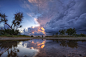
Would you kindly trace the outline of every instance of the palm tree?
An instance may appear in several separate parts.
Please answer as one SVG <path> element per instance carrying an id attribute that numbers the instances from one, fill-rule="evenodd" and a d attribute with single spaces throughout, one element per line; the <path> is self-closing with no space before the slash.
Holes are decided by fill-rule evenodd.
<path id="1" fill-rule="evenodd" d="M 16 30 L 21 27 L 23 26 L 19 24 L 22 22 L 23 17 L 23 13 L 19 12 L 20 13 L 16 13 L 13 21 L 12 22 L 11 29 L 13 26 L 15 30 L 16 28 Z"/>
<path id="2" fill-rule="evenodd" d="M 0 12 L 0 18 L 1 16 L 0 23 L 3 22 L 4 22 L 4 26 L 5 24 L 8 25 L 11 29 L 11 26 L 6 22 L 8 21 L 6 17 L 8 17 L 4 14 L 1 14 Z M 5 30 L 5 25 L 4 28 Z"/>
<path id="3" fill-rule="evenodd" d="M 2 22 L 4 22 L 4 26 L 5 24 L 8 25 L 10 28 L 10 26 L 11 25 L 7 24 L 7 20 L 8 21 L 6 17 L 7 17 L 4 13 L 2 16 L 2 20 L 1 18 Z M 5 30 L 5 25 L 4 28 Z"/>
<path id="4" fill-rule="evenodd" d="M 2 21 L 2 14 L 0 12 L 0 24 Z"/>

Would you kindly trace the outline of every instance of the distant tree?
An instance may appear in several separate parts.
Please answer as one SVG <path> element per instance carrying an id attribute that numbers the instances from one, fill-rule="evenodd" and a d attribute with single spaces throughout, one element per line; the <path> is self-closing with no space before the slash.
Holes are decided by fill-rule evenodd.
<path id="1" fill-rule="evenodd" d="M 17 29 L 22 27 L 22 25 L 20 25 L 23 19 L 23 13 L 19 12 L 15 14 L 14 19 L 12 22 L 11 28 L 15 29 L 16 31 Z"/>
<path id="2" fill-rule="evenodd" d="M 32 34 L 31 37 L 34 37 Z"/>
<path id="3" fill-rule="evenodd" d="M 39 35 L 38 37 L 40 37 Z"/>
<path id="4" fill-rule="evenodd" d="M 69 36 L 70 35 L 76 34 L 76 32 L 75 28 L 71 29 L 73 28 L 68 28 L 70 29 L 67 29 L 66 34 L 67 32 Z"/>
<path id="5" fill-rule="evenodd" d="M 56 36 L 58 36 L 58 32 L 57 31 Z"/>
<path id="6" fill-rule="evenodd" d="M 59 30 L 60 34 L 61 35 L 65 35 L 65 30 Z"/>
<path id="7" fill-rule="evenodd" d="M 85 37 L 86 35 L 81 33 L 80 35 L 81 37 Z"/>

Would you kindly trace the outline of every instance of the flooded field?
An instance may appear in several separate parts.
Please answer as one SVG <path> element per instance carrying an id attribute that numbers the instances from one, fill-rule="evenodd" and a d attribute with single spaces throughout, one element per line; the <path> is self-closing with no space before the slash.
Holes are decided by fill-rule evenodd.
<path id="1" fill-rule="evenodd" d="M 86 41 L 82 41 L 70 40 L 54 40 L 56 39 L 52 40 L 40 39 L 32 39 L 32 40 L 18 41 L 0 41 L 0 56 L 3 57 L 86 57 Z"/>

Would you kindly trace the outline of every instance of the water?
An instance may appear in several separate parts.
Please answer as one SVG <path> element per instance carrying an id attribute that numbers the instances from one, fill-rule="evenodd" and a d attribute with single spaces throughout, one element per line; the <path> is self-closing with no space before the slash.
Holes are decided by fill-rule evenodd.
<path id="1" fill-rule="evenodd" d="M 18 41 L 0 41 L 0 56 L 3 57 L 86 57 L 86 41 L 79 41 L 73 40 L 75 41 L 71 40 L 53 40 L 39 39 L 34 39 L 32 40 Z"/>

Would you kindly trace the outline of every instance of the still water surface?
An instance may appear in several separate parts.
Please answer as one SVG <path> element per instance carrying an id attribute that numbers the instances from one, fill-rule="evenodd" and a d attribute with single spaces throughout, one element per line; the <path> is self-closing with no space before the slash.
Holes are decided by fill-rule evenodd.
<path id="1" fill-rule="evenodd" d="M 34 39 L 32 40 L 18 41 L 0 41 L 0 56 L 3 57 L 86 57 L 86 41 L 82 41 L 70 40 L 54 40 L 56 39 L 52 40 L 40 39 Z"/>

